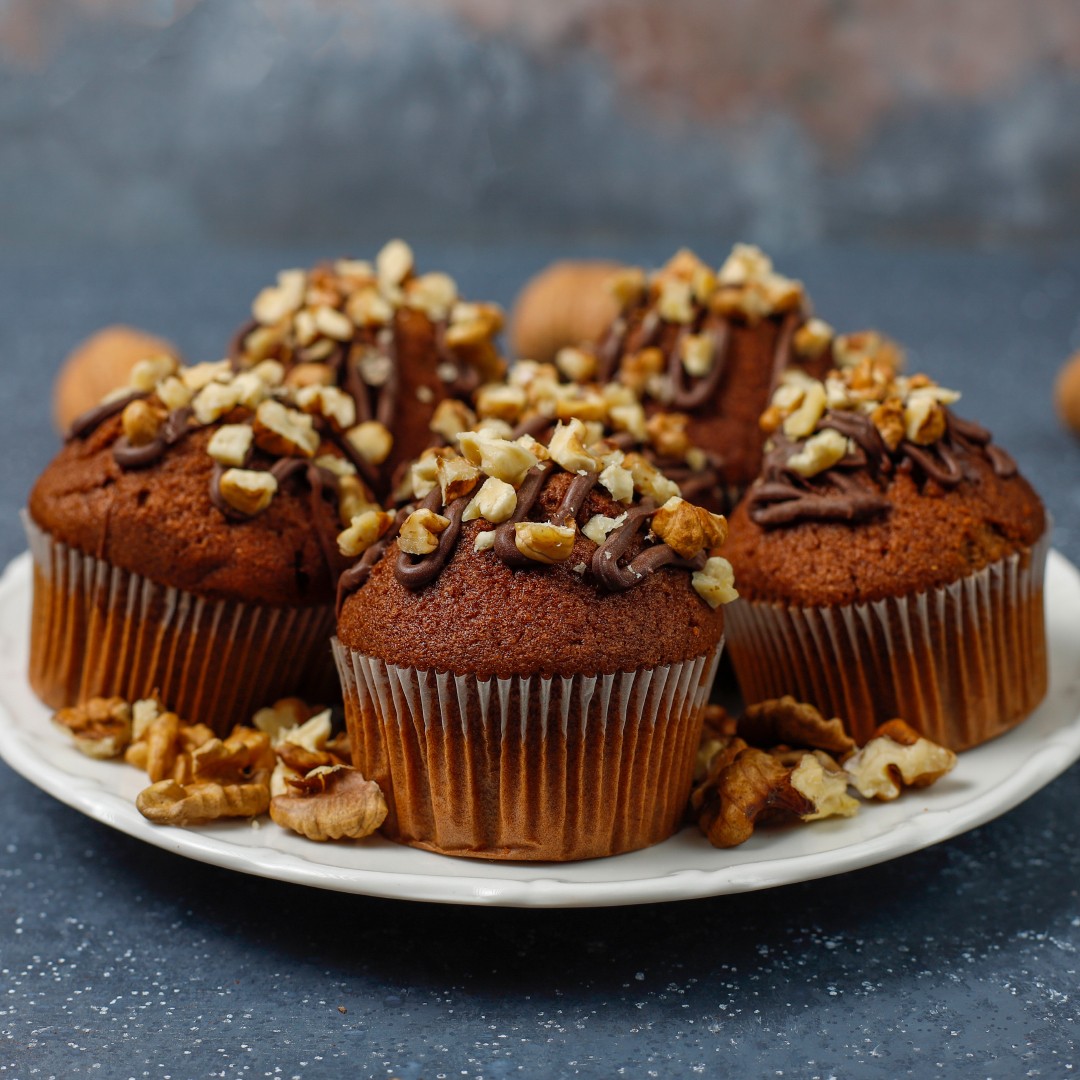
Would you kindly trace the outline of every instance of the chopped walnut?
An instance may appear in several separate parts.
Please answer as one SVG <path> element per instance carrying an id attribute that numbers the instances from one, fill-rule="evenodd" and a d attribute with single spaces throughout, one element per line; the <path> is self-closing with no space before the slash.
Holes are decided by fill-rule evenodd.
<path id="1" fill-rule="evenodd" d="M 475 427 L 477 418 L 474 412 L 462 402 L 452 399 L 445 399 L 437 405 L 429 427 L 448 442 L 454 442 L 462 432 L 471 430 Z"/>
<path id="2" fill-rule="evenodd" d="M 808 751 L 801 754 L 790 774 L 790 785 L 813 804 L 814 810 L 799 816 L 807 822 L 834 816 L 849 817 L 858 813 L 859 803 L 847 793 L 847 777 L 844 771 L 828 754 L 821 751 Z"/>
<path id="3" fill-rule="evenodd" d="M 516 442 L 475 432 L 462 432 L 458 440 L 463 455 L 485 473 L 516 486 L 524 480 L 525 475 L 538 461 L 537 455 Z"/>
<path id="4" fill-rule="evenodd" d="M 880 726 L 870 740 L 843 764 L 852 784 L 864 798 L 890 801 L 898 797 L 904 787 L 923 787 L 931 784 L 954 768 L 957 759 L 954 752 L 921 736 L 903 721 L 896 718 Z"/>
<path id="5" fill-rule="evenodd" d="M 294 367 L 284 376 L 284 385 L 296 390 L 312 387 L 333 385 L 335 377 L 333 369 L 327 364 L 315 362 L 301 362 Z"/>
<path id="6" fill-rule="evenodd" d="M 132 447 L 142 447 L 155 441 L 160 433 L 165 417 L 164 413 L 145 400 L 134 400 L 124 408 L 121 417 L 121 424 L 124 436 Z"/>
<path id="7" fill-rule="evenodd" d="M 128 385 L 132 389 L 148 393 L 153 392 L 160 383 L 171 377 L 175 377 L 180 367 L 179 362 L 173 356 L 162 354 L 138 360 L 130 371 Z"/>
<path id="8" fill-rule="evenodd" d="M 253 429 L 248 424 L 228 424 L 222 426 L 215 431 L 207 446 L 207 452 L 214 461 L 226 466 L 239 467 L 244 466 L 250 452 L 253 440 Z"/>
<path id="9" fill-rule="evenodd" d="M 788 468 L 804 477 L 812 477 L 836 464 L 846 455 L 848 448 L 848 439 L 832 428 L 826 428 L 807 439 L 801 448 L 789 456 L 786 463 Z"/>
<path id="10" fill-rule="evenodd" d="M 647 420 L 643 406 L 637 401 L 631 403 L 617 404 L 609 406 L 609 423 L 614 430 L 626 432 L 639 442 L 645 441 L 648 436 Z"/>
<path id="11" fill-rule="evenodd" d="M 375 262 L 376 273 L 380 287 L 385 291 L 390 287 L 400 286 L 412 272 L 414 265 L 414 258 L 412 250 L 408 244 L 399 239 L 389 241 L 378 253 Z"/>
<path id="12" fill-rule="evenodd" d="M 299 728 L 313 717 L 317 712 L 304 701 L 296 696 L 279 700 L 272 705 L 258 710 L 252 718 L 252 724 L 255 728 L 268 734 L 273 742 L 277 742 L 282 736 Z M 327 718 L 327 733 L 329 733 L 329 718 Z"/>
<path id="13" fill-rule="evenodd" d="M 722 546 L 727 536 L 727 522 L 723 516 L 714 514 L 679 497 L 673 497 L 657 510 L 652 519 L 652 531 L 685 559 L 691 559 L 704 550 L 709 550 Z"/>
<path id="14" fill-rule="evenodd" d="M 734 571 L 729 561 L 719 556 L 709 557 L 702 570 L 693 572 L 692 579 L 693 588 L 713 609 L 738 599 L 738 593 L 734 586 Z"/>
<path id="15" fill-rule="evenodd" d="M 253 423 L 254 439 L 256 445 L 267 453 L 279 456 L 300 456 L 310 458 L 314 457 L 319 448 L 320 440 L 315 430 L 311 416 L 285 406 L 275 400 L 267 400 L 258 405 Z"/>
<path id="16" fill-rule="evenodd" d="M 480 477 L 480 470 L 462 457 L 439 457 L 436 462 L 436 472 L 442 495 L 443 504 L 448 505 L 457 499 L 469 494 L 475 487 Z"/>
<path id="17" fill-rule="evenodd" d="M 393 515 L 380 509 L 367 509 L 353 517 L 348 527 L 337 535 L 337 543 L 339 550 L 343 556 L 352 558 L 360 556 L 370 547 L 385 535 L 393 523 Z"/>
<path id="18" fill-rule="evenodd" d="M 235 510 L 247 516 L 254 516 L 262 512 L 269 506 L 278 487 L 277 479 L 270 472 L 231 468 L 223 473 L 220 480 L 219 491 L 222 499 Z"/>
<path id="19" fill-rule="evenodd" d="M 385 425 L 377 421 L 365 421 L 349 429 L 346 434 L 349 443 L 362 459 L 372 465 L 380 465 L 388 459 L 393 446 L 393 436 Z"/>
<path id="20" fill-rule="evenodd" d="M 582 533 L 599 546 L 603 544 L 611 532 L 623 524 L 628 515 L 624 513 L 616 517 L 612 517 L 600 514 L 595 515 L 582 527 Z"/>
<path id="21" fill-rule="evenodd" d="M 330 421 L 338 431 L 344 431 L 354 426 L 356 422 L 356 405 L 352 396 L 333 386 L 312 385 L 298 390 L 295 395 L 296 404 L 306 413 L 321 416 Z"/>
<path id="22" fill-rule="evenodd" d="M 928 445 L 936 441 L 944 435 L 946 428 L 945 414 L 943 409 L 930 395 L 918 395 L 913 393 L 909 397 L 903 411 L 906 437 L 912 442 L 921 445 Z"/>
<path id="23" fill-rule="evenodd" d="M 618 376 L 619 381 L 638 394 L 644 393 L 663 372 L 665 367 L 665 357 L 661 349 L 650 346 L 625 357 L 621 363 Z"/>
<path id="24" fill-rule="evenodd" d="M 599 476 L 599 483 L 608 490 L 611 495 L 616 501 L 628 504 L 632 502 L 634 491 L 634 481 L 633 474 L 619 463 L 613 463 L 606 466 Z"/>
<path id="25" fill-rule="evenodd" d="M 638 302 L 644 294 L 646 287 L 646 276 L 644 271 L 637 267 L 626 267 L 615 272 L 609 280 L 608 287 L 612 295 L 621 308 L 626 308 Z"/>
<path id="26" fill-rule="evenodd" d="M 137 795 L 136 807 L 143 816 L 157 824 L 183 825 L 202 824 L 228 817 L 255 817 L 267 811 L 270 802 L 269 789 L 265 783 L 250 782 L 235 784 L 223 784 L 206 781 L 183 785 L 172 779 L 166 779 L 152 784 Z"/>
<path id="27" fill-rule="evenodd" d="M 814 359 L 822 355 L 829 347 L 835 335 L 833 328 L 819 318 L 810 318 L 796 332 L 793 339 L 793 346 L 795 351 L 799 356 Z"/>
<path id="28" fill-rule="evenodd" d="M 792 696 L 786 695 L 780 698 L 763 701 L 747 707 L 737 726 L 738 733 L 751 744 L 762 748 L 779 744 L 786 744 L 820 750 L 843 756 L 856 749 L 856 744 L 845 729 L 842 721 L 836 718 L 826 720 L 819 710 L 809 703 L 799 702 Z"/>
<path id="29" fill-rule="evenodd" d="M 694 318 L 693 290 L 690 282 L 676 278 L 665 278 L 660 281 L 660 289 L 657 301 L 657 310 L 663 319 L 670 322 L 684 324 L 690 323 Z"/>
<path id="30" fill-rule="evenodd" d="M 728 763 L 724 749 L 720 751 L 705 782 L 695 791 L 693 801 L 697 808 L 699 827 L 714 846 L 724 848 L 737 846 L 750 838 L 757 823 L 764 818 L 786 813 L 799 816 L 815 814 L 817 807 L 812 799 L 794 787 L 791 781 L 792 770 L 767 752 L 751 747 L 743 747 Z M 735 739 L 734 746 L 742 741 Z"/>
<path id="31" fill-rule="evenodd" d="M 435 551 L 438 546 L 439 536 L 450 524 L 450 519 L 438 514 L 431 510 L 423 508 L 413 512 L 403 523 L 398 535 L 398 543 L 401 551 L 413 555 L 425 555 Z"/>
<path id="32" fill-rule="evenodd" d="M 688 334 L 682 340 L 680 358 L 684 368 L 688 374 L 694 377 L 703 377 L 709 374 L 714 365 L 716 348 L 716 340 L 714 335 L 706 331 L 698 334 Z"/>
<path id="33" fill-rule="evenodd" d="M 301 779 L 291 781 L 295 794 L 275 796 L 270 803 L 270 816 L 278 824 L 316 841 L 363 838 L 371 834 L 381 825 L 387 814 L 387 805 L 380 789 L 374 781 L 367 780 L 353 768 L 342 765 L 315 768 Z"/>
<path id="34" fill-rule="evenodd" d="M 157 398 L 168 411 L 175 411 L 186 408 L 191 402 L 194 394 L 178 377 L 171 376 L 159 383 L 154 392 Z"/>
<path id="35" fill-rule="evenodd" d="M 804 386 L 800 404 L 785 418 L 782 425 L 784 433 L 791 438 L 802 438 L 812 434 L 818 422 L 824 414 L 827 402 L 825 387 L 820 382 L 812 381 Z M 775 402 L 778 395 L 774 395 Z"/>
<path id="36" fill-rule="evenodd" d="M 463 520 L 469 521 L 481 517 L 493 524 L 499 524 L 512 517 L 517 505 L 517 493 L 513 486 L 495 477 L 488 477 L 463 512 Z"/>
<path id="37" fill-rule="evenodd" d="M 196 393 L 191 403 L 192 414 L 197 422 L 204 425 L 213 423 L 236 407 L 240 400 L 240 389 L 231 383 L 211 381 Z"/>
<path id="38" fill-rule="evenodd" d="M 906 435 L 904 409 L 902 402 L 897 398 L 891 398 L 876 406 L 871 414 L 871 419 L 889 450 L 895 451 Z"/>
<path id="39" fill-rule="evenodd" d="M 680 496 L 681 492 L 677 484 L 666 476 L 639 453 L 629 453 L 625 455 L 623 465 L 631 472 L 635 488 L 645 496 L 663 505 L 670 498 Z"/>
<path id="40" fill-rule="evenodd" d="M 52 716 L 53 723 L 70 735 L 77 749 L 87 756 L 98 759 L 106 759 L 121 756 L 132 736 L 132 707 L 120 697 L 104 698 L 97 697 L 75 706 L 61 709 Z"/>
<path id="41" fill-rule="evenodd" d="M 599 465 L 597 458 L 586 449 L 585 442 L 587 435 L 584 423 L 579 419 L 571 419 L 565 423 L 559 422 L 548 443 L 548 450 L 552 459 L 570 473 L 596 471 Z"/>
<path id="42" fill-rule="evenodd" d="M 517 523 L 515 527 L 515 545 L 521 554 L 534 561 L 547 564 L 551 564 L 564 561 L 571 556 L 577 532 L 576 525 L 572 522 L 562 526 L 528 521 Z"/>
<path id="43" fill-rule="evenodd" d="M 527 395 L 524 389 L 518 386 L 505 384 L 490 384 L 480 388 L 476 394 L 475 400 L 477 414 L 481 417 L 492 417 L 514 423 L 520 419 L 528 403 Z"/>
<path id="44" fill-rule="evenodd" d="M 584 348 L 565 347 L 556 352 L 555 363 L 559 370 L 568 378 L 576 382 L 584 382 L 594 377 L 597 365 L 596 356 L 590 351 Z"/>
<path id="45" fill-rule="evenodd" d="M 434 323 L 445 319 L 458 299 L 456 283 L 450 275 L 439 272 L 430 272 L 407 281 L 405 288 L 405 301 L 407 305 L 422 312 Z"/>
<path id="46" fill-rule="evenodd" d="M 658 412 L 648 419 L 646 430 L 650 441 L 658 454 L 664 457 L 684 458 L 691 448 L 691 444 L 687 431 L 689 417 L 680 413 Z"/>

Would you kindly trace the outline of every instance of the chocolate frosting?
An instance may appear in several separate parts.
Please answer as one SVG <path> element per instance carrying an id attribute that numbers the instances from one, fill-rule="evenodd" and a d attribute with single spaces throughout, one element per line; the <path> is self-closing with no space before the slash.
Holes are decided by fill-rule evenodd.
<path id="1" fill-rule="evenodd" d="M 971 476 L 969 462 L 975 455 L 985 459 L 998 477 L 1007 478 L 1017 474 L 1016 462 L 1002 449 L 992 444 L 990 432 L 976 423 L 958 418 L 945 408 L 946 430 L 942 437 L 930 445 L 919 445 L 905 438 L 891 452 L 870 417 L 856 412 L 829 410 L 817 424 L 815 432 L 830 428 L 850 439 L 857 448 L 831 467 L 807 479 L 788 466 L 788 460 L 799 446 L 781 434 L 774 436 L 772 448 L 765 455 L 761 475 L 747 494 L 749 516 L 755 523 L 767 528 L 812 521 L 837 521 L 857 523 L 887 512 L 891 506 L 884 492 L 888 477 L 896 470 L 912 473 L 949 490 Z"/>

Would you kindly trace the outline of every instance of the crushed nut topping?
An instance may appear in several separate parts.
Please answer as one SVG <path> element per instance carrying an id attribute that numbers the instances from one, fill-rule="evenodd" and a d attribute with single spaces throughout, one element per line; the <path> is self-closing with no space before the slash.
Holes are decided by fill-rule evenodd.
<path id="1" fill-rule="evenodd" d="M 902 720 L 896 719 L 881 725 L 865 746 L 843 763 L 852 784 L 864 798 L 891 801 L 900 795 L 904 787 L 923 787 L 933 783 L 954 768 L 957 760 L 954 752 L 921 736 Z"/>

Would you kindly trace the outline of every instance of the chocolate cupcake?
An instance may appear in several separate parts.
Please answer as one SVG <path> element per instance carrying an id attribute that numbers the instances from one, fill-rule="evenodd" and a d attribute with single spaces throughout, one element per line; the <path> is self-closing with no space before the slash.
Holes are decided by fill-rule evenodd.
<path id="1" fill-rule="evenodd" d="M 502 313 L 495 305 L 463 302 L 453 279 L 445 273 L 416 273 L 412 250 L 401 240 L 390 241 L 373 262 L 343 259 L 310 268 L 281 271 L 276 284 L 262 290 L 252 303 L 253 318 L 236 332 L 229 347 L 230 362 L 240 372 L 271 358 L 285 365 L 287 386 L 333 385 L 354 398 L 357 419 L 346 440 L 346 450 L 363 478 L 381 499 L 387 497 L 397 468 L 418 455 L 430 441 L 429 424 L 440 400 L 467 397 L 480 383 L 501 377 L 506 369 L 494 342 L 502 326 Z"/>
<path id="2" fill-rule="evenodd" d="M 601 382 L 614 380 L 642 395 L 649 413 L 664 411 L 687 414 L 689 441 L 707 453 L 719 476 L 711 501 L 729 507 L 759 472 L 762 443 L 758 420 L 780 378 L 789 366 L 820 377 L 834 365 L 832 331 L 812 314 L 801 283 L 775 273 L 770 260 L 757 248 L 738 244 L 718 273 L 687 250 L 680 251 L 664 268 L 650 275 L 632 268 L 615 275 L 611 285 L 622 310 L 591 352 L 595 361 L 589 376 Z"/>
<path id="3" fill-rule="evenodd" d="M 772 440 L 761 473 L 732 517 L 730 551 L 743 598 L 729 610 L 729 652 L 744 695 L 750 702 L 791 694 L 845 719 L 857 741 L 864 742 L 878 725 L 898 715 L 931 740 L 962 751 L 1008 730 L 1035 709 L 1047 689 L 1047 655 L 1043 610 L 1043 576 L 1048 537 L 1043 505 L 1010 458 L 981 426 L 955 416 L 950 407 L 959 397 L 923 376 L 898 377 L 890 365 L 866 360 L 821 382 L 789 373 L 762 419 Z"/>
<path id="4" fill-rule="evenodd" d="M 486 433 L 462 433 L 459 454 L 449 448 L 438 455 L 433 483 L 415 508 L 359 515 L 339 539 L 343 551 L 363 557 L 343 578 L 336 648 L 356 766 L 379 783 L 391 808 L 383 832 L 401 842 L 450 854 L 522 860 L 571 860 L 612 854 L 655 844 L 672 834 L 682 819 L 704 707 L 723 640 L 722 604 L 734 597 L 729 565 L 713 552 L 725 539 L 725 520 L 679 498 L 677 487 L 638 455 L 626 455 L 609 444 L 586 446 L 586 425 L 576 418 L 557 427 L 547 446 L 526 435 L 513 441 Z"/>
<path id="5" fill-rule="evenodd" d="M 26 522 L 35 565 L 29 680 L 40 698 L 55 709 L 101 695 L 134 700 L 156 693 L 175 710 L 225 732 L 277 697 L 309 693 L 317 699 L 336 689 L 330 653 L 337 576 L 346 564 L 334 542 L 343 522 L 374 503 L 342 448 L 355 419 L 352 400 L 334 388 L 287 389 L 282 364 L 268 360 L 238 375 L 228 361 L 183 367 L 170 357 L 157 357 L 137 363 L 129 385 L 76 421 L 64 446 L 31 491 Z"/>

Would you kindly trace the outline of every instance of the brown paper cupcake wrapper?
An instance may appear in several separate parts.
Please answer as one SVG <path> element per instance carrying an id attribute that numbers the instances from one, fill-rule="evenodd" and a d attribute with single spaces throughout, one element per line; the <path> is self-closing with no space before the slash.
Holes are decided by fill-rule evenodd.
<path id="1" fill-rule="evenodd" d="M 827 715 L 843 718 L 857 742 L 868 740 L 877 725 L 898 716 L 929 738 L 957 750 L 970 748 L 1008 730 L 1028 715 L 1044 697 L 1047 686 L 1047 655 L 1042 587 L 1049 539 L 1046 533 L 1031 549 L 1013 554 L 955 583 L 911 596 L 841 607 L 805 608 L 739 600 L 726 608 L 729 651 L 743 695 L 748 703 L 788 694 L 813 703 Z"/>
<path id="2" fill-rule="evenodd" d="M 156 692 L 169 707 L 191 722 L 204 722 L 223 734 L 238 722 L 249 722 L 253 711 L 279 698 L 296 694 L 321 701 L 336 691 L 329 641 L 334 629 L 333 606 L 291 609 L 207 599 L 148 580 L 65 545 L 35 525 L 24 512 L 23 519 L 34 563 L 29 681 L 40 699 L 57 709 L 96 696 L 119 696 L 132 701 Z"/>
<path id="3" fill-rule="evenodd" d="M 679 827 L 687 800 L 703 714 L 722 645 L 709 655 L 685 662 L 616 675 L 490 679 L 398 667 L 349 649 L 335 639 L 334 652 L 344 689 L 346 713 L 357 768 L 382 786 L 390 810 L 382 832 L 400 842 L 449 854 L 488 858 L 565 861 L 607 855 L 649 846 L 667 838 Z"/>

